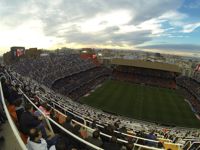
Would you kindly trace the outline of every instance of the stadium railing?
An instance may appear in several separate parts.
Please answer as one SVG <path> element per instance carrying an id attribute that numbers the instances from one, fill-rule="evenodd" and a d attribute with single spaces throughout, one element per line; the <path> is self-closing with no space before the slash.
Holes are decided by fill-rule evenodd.
<path id="1" fill-rule="evenodd" d="M 90 143 L 83 139 L 77 136 L 66 129 L 52 119 L 48 116 L 45 115 L 34 103 L 30 100 L 26 94 L 24 94 L 22 90 L 20 90 L 24 96 L 29 102 L 30 103 L 39 111 L 40 111 L 40 112 L 46 119 L 50 121 L 54 124 L 61 129 L 74 138 L 90 147 L 95 149 L 98 150 L 103 150 L 103 149 Z M 49 126 L 51 126 L 50 123 Z"/>
<path id="2" fill-rule="evenodd" d="M 93 129 L 84 124 L 81 123 L 73 119 L 72 120 L 73 122 L 80 125 L 81 126 L 87 129 L 90 134 L 94 131 L 96 130 L 94 129 Z M 130 135 L 128 136 L 133 137 L 137 139 L 136 141 L 140 139 L 146 141 L 158 143 L 159 141 L 152 140 L 139 137 Z M 137 142 L 133 145 L 136 147 L 146 148 L 148 149 L 152 149 L 155 147 L 144 146 L 146 145 L 137 144 Z M 53 107 L 49 105 L 47 106 L 49 106 L 54 110 L 60 114 L 65 117 L 67 117 L 67 115 L 61 112 Z M 118 141 L 122 143 L 128 143 L 128 141 L 118 138 L 117 137 L 117 141 Z M 113 136 L 103 133 L 104 132 L 100 132 L 101 135 L 106 137 L 110 138 Z M 45 101 L 40 98 L 39 99 L 39 100 L 43 102 Z M 84 122 L 85 122 L 84 118 L 82 118 Z M 79 116 L 77 115 L 77 117 L 81 117 Z M 157 149 L 159 148 L 154 148 Z"/>
<path id="3" fill-rule="evenodd" d="M 72 112 L 71 112 L 65 108 L 64 108 L 62 103 L 58 104 L 58 102 L 57 102 L 52 99 L 51 101 L 55 102 L 53 103 L 53 107 L 55 110 L 55 106 L 56 106 L 64 110 L 64 111 L 69 113 L 72 114 L 72 115 L 77 117 L 81 119 L 82 120 L 84 121 L 82 122 L 88 122 L 93 123 L 90 121 L 86 120 L 82 117 L 79 115 L 75 114 Z M 136 136 L 130 134 L 122 133 L 124 132 L 114 131 L 115 133 L 119 133 L 125 136 L 131 137 L 136 139 L 137 140 L 141 140 L 150 142 L 159 143 L 159 141 L 148 139 Z M 84 127 L 90 130 L 91 130 L 93 129 L 83 124 L 78 122 L 79 124 Z M 108 135 L 101 132 L 102 135 L 108 137 L 112 137 Z M 127 143 L 127 141 L 119 139 L 119 141 L 126 143 Z M 63 115 L 66 115 L 61 112 L 57 110 L 55 111 L 57 111 Z M 97 124 L 97 126 L 103 128 L 103 126 Z M 167 142 L 171 142 L 170 140 L 166 139 L 167 140 L 169 141 Z M 76 122 L 78 121 L 72 120 L 75 122 Z M 40 100 L 42 100 L 41 97 Z"/>
<path id="4" fill-rule="evenodd" d="M 0 92 L 1 98 L 0 96 L 2 104 L 6 115 L 9 123 L 14 134 L 22 150 L 26 150 L 27 149 L 26 146 L 20 136 L 20 134 L 14 122 L 11 117 L 6 105 L 3 93 L 1 81 L 0 84 Z"/>
<path id="5" fill-rule="evenodd" d="M 81 138 L 72 133 L 66 129 L 49 117 L 44 114 L 29 98 L 26 94 L 25 95 L 21 89 L 20 90 L 25 98 L 26 98 L 26 100 L 34 106 L 44 117 L 48 124 L 48 127 L 53 131 L 51 126 L 49 122 L 49 121 L 51 122 L 62 130 L 66 133 L 82 143 L 96 150 L 103 150 L 103 149 L 97 146 L 92 144 Z M 22 149 L 22 150 L 26 150 L 27 149 L 26 146 L 22 140 L 20 136 L 19 132 L 12 119 L 9 113 L 6 105 L 5 102 L 3 94 L 2 86 L 0 82 L 0 87 L 1 97 L 4 109 L 6 113 L 6 115 L 8 118 L 9 124 L 10 124 L 14 134 Z"/>
<path id="6" fill-rule="evenodd" d="M 20 89 L 23 94 L 28 101 L 37 109 L 42 113 L 47 120 L 48 125 L 51 125 L 48 122 L 48 120 L 55 124 L 57 126 L 68 134 L 80 141 L 91 147 L 95 146 L 95 149 L 102 149 L 98 147 L 97 147 L 94 145 L 78 137 L 67 130 L 60 125 L 56 122 L 47 116 L 45 116 L 45 114 L 39 110 L 39 108 L 27 97 L 21 89 Z M 143 148 L 157 150 L 161 150 L 160 148 L 152 147 L 144 145 L 139 145 L 141 144 L 134 143 L 134 147 Z M 158 143 L 159 141 L 152 140 L 148 139 L 135 136 L 123 133 L 125 134 L 123 135 L 126 135 L 130 137 L 136 138 L 138 140 L 140 139 L 146 141 Z M 72 120 L 76 123 L 80 125 L 85 128 L 87 128 L 90 132 L 95 130 L 75 120 Z M 54 105 L 53 109 L 58 112 L 67 117 L 66 115 L 59 111 L 55 109 L 55 105 L 56 105 L 63 109 L 64 108 L 60 106 L 59 105 L 54 103 Z M 69 110 L 65 109 L 64 110 L 72 114 L 73 115 L 74 115 L 85 121 L 85 119 L 81 117 L 80 116 L 68 111 Z M 128 141 L 120 139 L 117 139 L 119 142 L 128 143 Z M 109 138 L 111 138 L 111 136 L 101 132 L 101 135 L 105 136 Z M 15 79 L 19 81 L 17 82 L 22 82 L 19 79 L 14 76 Z M 10 76 L 8 73 L 8 72 L 6 73 Z M 52 129 L 51 126 L 50 129 Z M 11 77 L 10 78 L 11 80 Z"/>

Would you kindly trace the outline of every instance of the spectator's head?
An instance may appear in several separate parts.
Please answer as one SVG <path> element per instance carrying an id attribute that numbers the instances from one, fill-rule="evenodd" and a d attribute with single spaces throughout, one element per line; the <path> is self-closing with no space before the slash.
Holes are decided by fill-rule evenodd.
<path id="1" fill-rule="evenodd" d="M 14 104 L 17 108 L 18 107 L 22 104 L 22 100 L 23 99 L 19 98 L 18 99 L 14 101 Z"/>
<path id="2" fill-rule="evenodd" d="M 46 111 L 50 112 L 52 109 L 51 107 L 47 105 L 46 107 Z"/>
<path id="3" fill-rule="evenodd" d="M 56 149 L 57 150 L 67 150 L 67 147 L 64 139 L 62 138 L 58 140 L 55 145 Z"/>
<path id="4" fill-rule="evenodd" d="M 31 141 L 37 141 L 41 139 L 42 138 L 42 134 L 40 130 L 36 128 L 31 128 L 29 132 L 29 136 Z"/>
<path id="5" fill-rule="evenodd" d="M 33 106 L 29 103 L 25 105 L 25 111 L 29 112 L 33 112 Z"/>
<path id="6" fill-rule="evenodd" d="M 153 130 L 149 133 L 152 135 L 154 135 L 154 131 Z"/>
<path id="7" fill-rule="evenodd" d="M 44 108 L 48 107 L 47 106 L 47 102 L 44 102 L 40 105 Z"/>
<path id="8" fill-rule="evenodd" d="M 118 129 L 119 127 L 119 126 L 118 122 L 115 122 L 114 125 L 115 129 Z"/>
<path id="9" fill-rule="evenodd" d="M 98 139 L 100 136 L 100 132 L 97 130 L 96 129 L 93 133 L 93 138 Z"/>
<path id="10" fill-rule="evenodd" d="M 66 122 L 67 123 L 71 123 L 71 119 L 72 120 L 70 116 L 67 116 L 66 119 L 65 123 Z"/>
<path id="11" fill-rule="evenodd" d="M 96 120 L 94 120 L 91 125 L 93 129 L 97 127 L 96 124 Z M 90 115 L 91 114 L 87 115 L 90 116 Z"/>
<path id="12" fill-rule="evenodd" d="M 5 77 L 1 77 L 1 83 L 4 84 L 6 83 L 6 78 Z"/>
<path id="13" fill-rule="evenodd" d="M 77 124 L 76 123 L 73 129 L 73 133 L 77 135 L 80 135 L 80 132 L 81 126 Z"/>
<path id="14" fill-rule="evenodd" d="M 17 91 L 20 87 L 20 85 L 18 84 L 17 85 L 16 83 L 15 88 Z"/>

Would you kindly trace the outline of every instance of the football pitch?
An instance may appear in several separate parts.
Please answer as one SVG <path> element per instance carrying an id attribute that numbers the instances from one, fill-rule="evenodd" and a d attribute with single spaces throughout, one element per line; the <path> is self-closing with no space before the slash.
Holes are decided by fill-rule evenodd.
<path id="1" fill-rule="evenodd" d="M 88 96 L 81 99 L 82 103 L 110 112 L 116 113 L 116 114 L 124 116 L 131 118 L 136 119 L 152 122 L 157 122 L 157 123 L 174 125 L 183 127 L 187 127 L 200 128 L 200 122 L 195 116 L 187 102 L 184 101 L 184 97 L 180 94 L 177 91 L 163 88 L 147 86 L 118 81 L 109 80 L 103 83 L 101 87 L 98 88 Z"/>

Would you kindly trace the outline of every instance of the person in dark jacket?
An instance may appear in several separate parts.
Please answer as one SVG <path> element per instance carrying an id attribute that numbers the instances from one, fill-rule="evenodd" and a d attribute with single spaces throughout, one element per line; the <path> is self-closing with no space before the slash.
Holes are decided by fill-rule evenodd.
<path id="1" fill-rule="evenodd" d="M 22 99 L 20 98 L 18 99 L 14 102 L 14 103 L 17 116 L 17 119 L 20 120 L 21 116 L 23 113 L 24 112 L 24 108 L 22 104 Z"/>
<path id="2" fill-rule="evenodd" d="M 42 132 L 43 136 L 46 136 L 45 129 L 42 123 L 42 119 L 44 119 L 40 116 L 39 118 L 34 116 L 33 113 L 33 106 L 30 104 L 26 104 L 25 107 L 25 113 L 24 111 L 21 115 L 19 125 L 20 123 L 20 129 L 22 132 L 23 133 L 27 135 L 28 135 L 31 128 L 40 128 Z"/>
<path id="3" fill-rule="evenodd" d="M 99 147 L 102 147 L 103 143 L 100 137 L 100 132 L 97 130 L 96 129 L 93 133 L 92 137 L 88 137 L 87 140 L 88 141 L 93 144 Z"/>
<path id="4" fill-rule="evenodd" d="M 16 100 L 22 97 L 21 93 L 20 95 L 19 92 L 19 85 L 18 84 L 14 86 L 12 86 L 12 88 L 10 90 L 10 94 L 8 99 L 7 99 L 10 104 L 14 104 Z"/>
<path id="5" fill-rule="evenodd" d="M 121 150 L 121 146 L 117 143 L 117 138 L 114 136 L 112 136 L 109 142 L 105 142 L 103 145 L 103 148 L 106 150 Z"/>
<path id="6" fill-rule="evenodd" d="M 1 80 L 2 88 L 4 96 L 5 99 L 8 100 L 10 95 L 10 88 L 9 84 L 4 76 L 3 78 L 2 76 Z"/>

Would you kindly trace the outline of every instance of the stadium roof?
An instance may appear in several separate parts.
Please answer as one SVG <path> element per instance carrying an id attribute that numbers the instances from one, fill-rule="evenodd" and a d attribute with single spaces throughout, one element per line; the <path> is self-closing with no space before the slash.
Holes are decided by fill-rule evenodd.
<path id="1" fill-rule="evenodd" d="M 136 60 L 120 59 L 112 59 L 111 62 L 111 64 L 119 65 L 130 66 L 145 68 L 152 69 L 167 71 L 179 73 L 181 73 L 181 71 L 179 67 L 177 65 L 164 63 L 158 62 L 145 61 L 141 60 Z"/>

